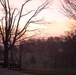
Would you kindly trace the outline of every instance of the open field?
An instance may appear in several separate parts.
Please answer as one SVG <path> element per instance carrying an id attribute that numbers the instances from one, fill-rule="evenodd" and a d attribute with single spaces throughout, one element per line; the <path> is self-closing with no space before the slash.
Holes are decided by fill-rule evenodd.
<path id="1" fill-rule="evenodd" d="M 52 71 L 40 70 L 16 70 L 19 72 L 31 74 L 38 75 L 76 75 L 76 72 L 66 72 L 56 71 Z"/>

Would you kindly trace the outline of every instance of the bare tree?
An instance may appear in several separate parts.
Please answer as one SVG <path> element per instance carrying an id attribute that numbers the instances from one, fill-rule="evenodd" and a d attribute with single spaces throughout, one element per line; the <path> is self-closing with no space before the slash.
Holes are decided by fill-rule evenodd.
<path id="1" fill-rule="evenodd" d="M 0 0 L 1 6 L 4 8 L 0 11 L 2 11 L 4 15 L 1 17 L 0 22 L 0 36 L 1 36 L 4 47 L 4 67 L 7 67 L 8 63 L 8 54 L 10 49 L 14 46 L 15 42 L 16 42 L 27 32 L 27 28 L 30 23 L 35 23 L 39 21 L 40 20 L 33 20 L 33 18 L 35 18 L 43 9 L 47 8 L 48 4 L 49 4 L 48 0 L 47 0 L 43 3 L 41 4 L 43 5 L 37 6 L 39 7 L 35 10 L 30 10 L 28 13 L 24 14 L 23 13 L 23 9 L 26 4 L 32 0 L 27 0 L 23 3 L 19 12 L 17 13 L 16 14 L 17 8 L 11 8 L 9 0 Z M 25 16 L 31 14 L 29 13 L 33 13 L 33 15 L 31 15 L 29 19 L 27 21 L 22 29 L 20 31 L 19 29 L 21 18 Z"/>
<path id="2" fill-rule="evenodd" d="M 74 21 L 72 25 L 71 23 L 71 31 L 66 32 L 66 34 L 68 37 L 69 38 L 73 39 L 74 38 L 75 40 L 76 36 L 76 22 L 75 24 L 76 20 L 76 0 L 61 0 L 61 5 L 62 5 L 61 9 L 64 15 L 70 18 L 71 19 L 75 20 L 75 23 Z M 67 33 L 68 33 L 68 34 L 67 35 Z"/>
<path id="3" fill-rule="evenodd" d="M 15 52 L 13 52 L 14 54 L 14 58 L 15 58 L 17 63 L 18 63 L 20 70 L 22 66 L 22 61 L 25 59 L 26 55 L 26 51 L 25 47 L 26 49 L 26 44 L 21 44 L 21 42 L 19 46 L 16 50 L 12 50 Z"/>
<path id="4" fill-rule="evenodd" d="M 72 66 L 74 69 L 75 58 L 74 58 L 76 54 L 75 52 L 76 40 L 76 23 L 74 25 L 74 21 L 72 25 L 72 30 L 71 30 L 67 32 L 66 33 L 67 37 L 66 35 L 65 39 L 66 40 L 65 43 L 64 47 L 65 45 L 64 49 L 68 50 L 67 54 L 68 53 L 67 55 L 69 60 L 67 60 L 66 64 L 67 66 L 67 62 L 69 62 L 69 66 Z M 62 7 L 62 11 L 64 15 L 65 13 L 65 16 L 69 17 L 71 19 L 75 20 L 75 23 L 76 21 L 76 0 L 63 0 L 62 2 L 61 0 Z M 70 59 L 71 63 L 69 61 Z"/>
<path id="5" fill-rule="evenodd" d="M 61 8 L 64 14 L 70 18 L 71 18 L 75 20 L 76 20 L 76 0 L 62 0 L 64 1 L 61 0 L 62 8 Z"/>

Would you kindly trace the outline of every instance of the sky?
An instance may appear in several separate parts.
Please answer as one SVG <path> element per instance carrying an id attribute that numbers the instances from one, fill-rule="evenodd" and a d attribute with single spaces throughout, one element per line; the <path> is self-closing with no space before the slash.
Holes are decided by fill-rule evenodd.
<path id="1" fill-rule="evenodd" d="M 31 25 L 33 29 L 34 28 L 42 28 L 42 29 L 39 34 L 39 35 L 36 36 L 40 37 L 38 36 L 42 37 L 46 37 L 55 36 L 60 36 L 65 34 L 65 31 L 68 31 L 69 29 L 68 25 L 70 24 L 69 19 L 70 18 L 68 18 L 63 14 L 60 12 L 59 7 L 60 7 L 59 0 L 53 0 L 52 4 L 50 6 L 47 10 L 43 10 L 43 12 L 41 12 L 39 16 L 43 16 L 45 20 L 46 21 L 51 23 L 49 24 L 47 24 L 43 25 L 45 24 L 41 25 Z"/>
<path id="2" fill-rule="evenodd" d="M 35 36 L 40 37 L 45 37 L 56 36 L 60 36 L 66 34 L 64 32 L 69 30 L 70 21 L 69 18 L 68 18 L 63 14 L 61 13 L 59 9 L 60 9 L 60 5 L 59 0 L 52 0 L 53 1 L 50 5 L 49 8 L 45 9 L 46 10 L 41 11 L 35 19 L 44 19 L 44 21 L 49 23 L 50 24 L 44 23 L 46 24 L 30 24 L 28 28 L 29 30 L 33 29 L 31 30 L 36 29 L 38 30 L 34 32 L 28 32 L 26 33 L 29 37 L 30 36 L 35 33 L 39 34 Z M 45 1 L 46 0 L 33 0 L 31 1 L 25 5 L 23 12 L 24 13 L 25 13 L 33 9 L 35 9 Z M 25 0 L 10 0 L 10 4 L 12 7 L 20 9 L 21 5 L 23 4 Z M 23 27 L 25 23 L 26 20 L 27 22 L 27 19 L 33 14 L 31 14 L 29 15 L 24 18 L 23 17 L 20 23 L 20 27 Z M 51 0 L 50 0 L 49 0 L 50 3 Z"/>

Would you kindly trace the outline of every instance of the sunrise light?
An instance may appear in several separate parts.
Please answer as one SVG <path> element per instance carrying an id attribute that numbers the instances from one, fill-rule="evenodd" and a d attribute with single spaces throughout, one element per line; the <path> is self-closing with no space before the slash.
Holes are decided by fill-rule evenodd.
<path id="1" fill-rule="evenodd" d="M 0 0 L 0 74 L 7 75 L 13 74 L 17 75 L 22 73 L 26 75 L 26 74 L 42 75 L 56 75 L 54 74 L 61 75 L 66 74 L 66 75 L 70 74 L 71 75 L 75 74 L 76 75 L 76 1 L 74 0 Z M 17 71 L 19 72 L 16 72 Z"/>
<path id="2" fill-rule="evenodd" d="M 38 31 L 39 36 L 44 37 L 46 37 L 46 35 L 49 36 L 58 36 L 66 34 L 64 32 L 68 30 L 69 29 L 68 24 L 69 26 L 69 20 L 68 22 L 69 18 L 68 18 L 63 14 L 59 11 L 59 0 L 53 0 L 53 1 L 49 6 L 48 8 L 43 10 L 38 14 L 36 18 L 34 18 L 34 20 L 38 19 L 42 19 L 42 22 L 46 22 L 42 24 L 34 24 L 34 23 L 29 25 L 27 29 L 27 30 L 35 30 L 33 29 L 37 30 L 36 29 L 38 30 L 39 28 L 39 33 Z M 24 14 L 28 12 L 29 12 L 29 11 L 34 9 L 34 10 L 46 0 L 42 1 L 44 0 L 33 0 L 31 1 L 25 5 L 25 6 L 22 13 Z M 17 0 L 15 1 L 11 0 L 10 3 L 10 4 L 12 8 L 16 8 L 19 10 L 16 12 L 19 12 L 21 6 L 24 2 L 26 0 Z M 33 13 L 34 12 L 31 13 L 24 17 L 22 17 L 19 25 L 20 28 L 24 28 L 23 27 L 29 18 Z M 32 32 L 26 32 L 29 33 L 32 35 L 33 32 L 36 33 L 34 31 Z M 50 0 L 49 1 L 50 3 Z"/>

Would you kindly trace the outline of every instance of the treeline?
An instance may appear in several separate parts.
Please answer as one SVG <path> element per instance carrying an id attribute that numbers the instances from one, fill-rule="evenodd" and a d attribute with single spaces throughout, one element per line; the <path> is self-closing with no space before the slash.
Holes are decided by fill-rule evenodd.
<path id="1" fill-rule="evenodd" d="M 31 40 L 31 39 L 26 42 L 22 42 L 22 44 L 20 45 L 22 45 L 21 50 L 23 48 L 24 49 L 28 52 L 33 53 L 45 54 L 45 57 L 47 54 L 50 59 L 48 62 L 50 62 L 50 68 L 54 68 L 54 69 L 58 68 L 56 69 L 61 68 L 65 70 L 71 69 L 70 70 L 76 69 L 76 40 L 74 39 L 75 37 L 76 36 L 72 37 L 68 36 L 63 38 L 56 37 L 52 38 L 54 37 L 51 37 L 46 40 L 42 39 L 43 40 L 38 39 L 40 40 Z M 46 66 L 48 64 L 47 62 Z M 45 59 L 44 57 L 43 59 Z M 24 45 L 24 48 L 23 47 Z"/>
<path id="2" fill-rule="evenodd" d="M 30 39 L 27 41 L 22 41 L 21 40 L 20 45 L 14 46 L 12 51 L 12 48 L 9 52 L 9 61 L 16 62 L 17 62 L 21 65 L 22 65 L 22 61 L 25 60 L 26 54 L 27 53 L 32 53 L 33 55 L 36 54 L 41 54 L 39 55 L 44 54 L 46 57 L 46 55 L 51 59 L 46 62 L 48 63 L 45 63 L 45 67 L 46 69 L 48 64 L 51 70 L 52 69 L 62 69 L 67 71 L 69 68 L 69 70 L 73 70 L 76 69 L 76 40 L 74 35 L 74 37 L 69 36 L 65 37 L 61 37 L 63 38 L 57 37 L 51 37 L 45 40 L 46 39 L 40 39 L 42 40 L 38 39 Z M 0 58 L 1 56 L 0 60 L 4 60 L 2 59 L 3 55 L 1 53 L 3 53 L 2 49 L 0 46 Z M 36 57 L 35 59 L 37 59 Z M 45 59 L 44 57 L 43 59 Z M 32 62 L 32 59 L 31 60 Z"/>

